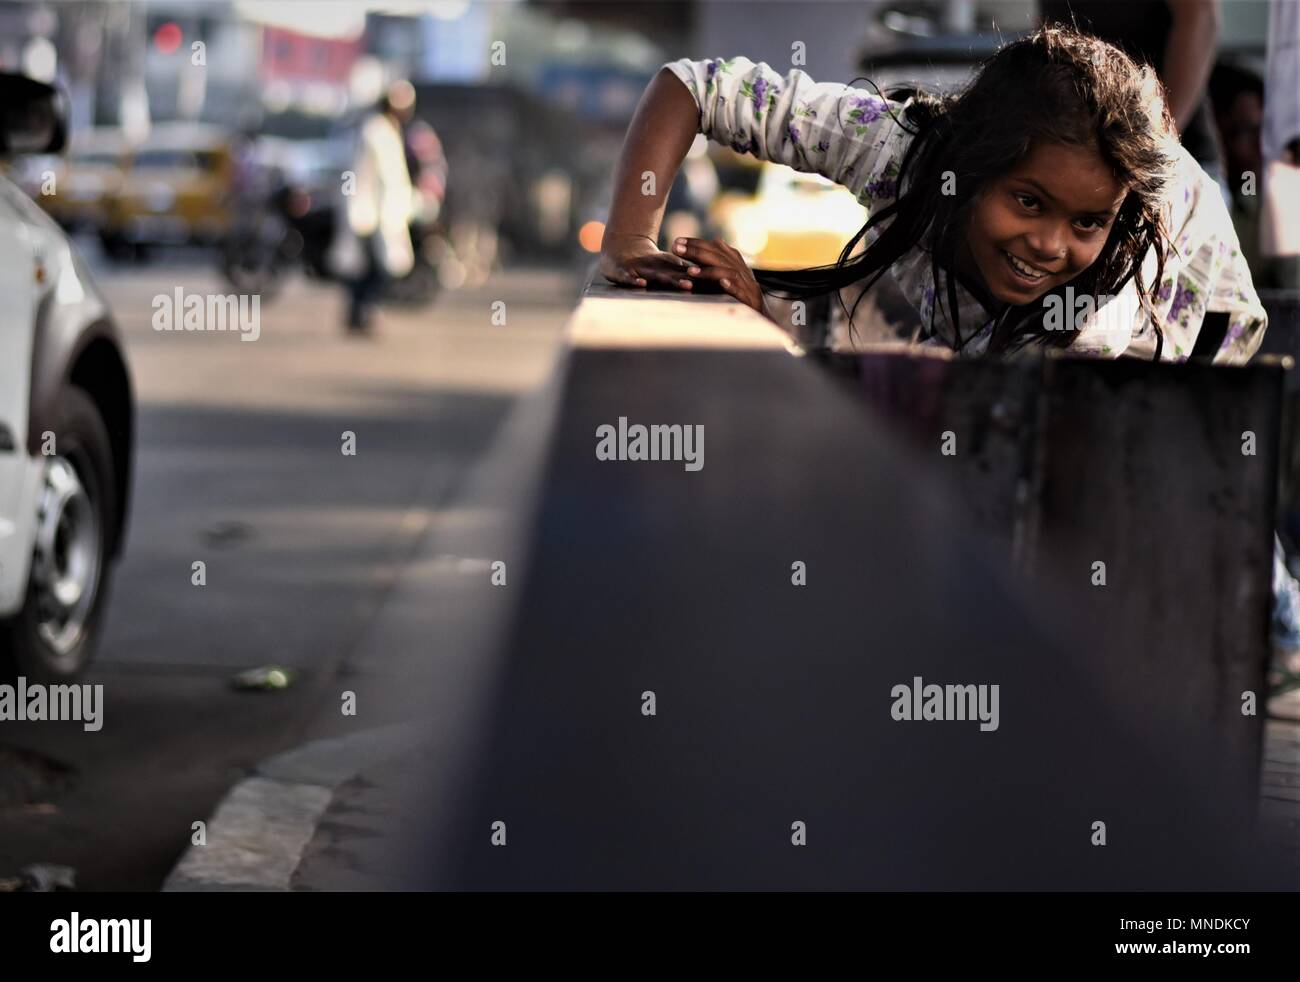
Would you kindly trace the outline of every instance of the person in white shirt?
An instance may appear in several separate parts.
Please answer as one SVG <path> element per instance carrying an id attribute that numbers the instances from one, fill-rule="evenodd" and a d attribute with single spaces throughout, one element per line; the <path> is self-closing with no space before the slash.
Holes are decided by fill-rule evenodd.
<path id="1" fill-rule="evenodd" d="M 345 278 L 349 292 L 348 329 L 355 332 L 368 332 L 373 325 L 374 311 L 389 278 L 401 277 L 411 270 L 414 259 L 409 227 L 416 201 L 406 158 L 402 127 L 414 117 L 415 90 L 408 81 L 398 81 L 391 86 L 376 111 L 362 124 L 351 165 L 354 177 L 351 188 L 344 187 L 342 220 L 332 250 L 335 269 Z"/>

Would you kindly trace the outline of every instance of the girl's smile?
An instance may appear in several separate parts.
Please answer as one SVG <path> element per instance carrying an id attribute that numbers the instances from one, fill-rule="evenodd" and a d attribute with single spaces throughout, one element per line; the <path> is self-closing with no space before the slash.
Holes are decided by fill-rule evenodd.
<path id="1" fill-rule="evenodd" d="M 1098 258 L 1105 244 L 1115 216 L 1127 193 L 1095 148 L 1040 141 L 1007 173 L 990 181 L 973 204 L 967 234 L 968 262 L 996 300 L 1013 305 L 1024 305 L 1075 278 Z"/>
<path id="2" fill-rule="evenodd" d="M 1038 285 L 1044 277 L 1051 275 L 1048 271 L 1023 261 L 1010 252 L 1004 251 L 1006 257 L 1015 277 L 1030 285 Z"/>

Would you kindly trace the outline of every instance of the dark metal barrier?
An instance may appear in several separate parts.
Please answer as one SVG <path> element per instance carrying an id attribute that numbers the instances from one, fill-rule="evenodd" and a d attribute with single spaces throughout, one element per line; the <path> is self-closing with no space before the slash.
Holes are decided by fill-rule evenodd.
<path id="1" fill-rule="evenodd" d="M 1287 377 L 1283 414 L 1280 469 L 1280 492 L 1281 496 L 1279 525 L 1293 550 L 1300 546 L 1300 372 L 1290 372 Z M 1300 291 L 1274 290 L 1260 290 L 1261 300 L 1269 316 L 1269 325 L 1261 349 L 1263 353 L 1293 358 L 1300 357 Z"/>
<path id="2" fill-rule="evenodd" d="M 1179 712 L 1212 722 L 1243 760 L 1258 759 L 1263 713 L 1242 723 L 1241 694 L 1262 692 L 1268 645 L 1281 400 L 1285 368 L 1277 357 L 1263 357 L 1246 367 L 1212 367 L 1206 364 L 1164 365 L 1058 357 L 1015 363 L 961 361 L 913 354 L 827 356 L 835 370 L 856 380 L 858 393 L 894 423 L 952 484 L 961 507 L 974 526 L 1004 544 L 1006 553 L 1025 573 L 1048 573 L 1077 608 L 1103 628 L 1098 659 L 1107 660 L 1119 640 L 1133 644 L 1141 671 L 1140 684 L 1176 694 Z M 951 433 L 952 456 L 943 455 L 944 433 Z"/>
<path id="3" fill-rule="evenodd" d="M 1260 295 L 1261 301 L 1268 314 L 1269 324 L 1261 348 L 1261 354 L 1287 355 L 1293 357 L 1300 357 L 1300 291 L 1278 290 L 1261 290 Z M 1289 390 L 1300 385 L 1300 378 L 1293 376 L 1288 385 Z"/>
<path id="4" fill-rule="evenodd" d="M 538 499 L 527 503 L 526 569 L 510 585 L 513 599 L 474 752 L 455 791 L 436 790 L 425 806 L 450 817 L 417 880 L 459 888 L 1112 888 L 1244 888 L 1293 884 L 1294 871 L 1266 853 L 1252 830 L 1248 789 L 1258 754 L 1258 718 L 1240 713 L 1242 689 L 1260 683 L 1276 397 L 1281 381 L 1276 365 L 1218 374 L 1190 368 L 963 365 L 900 357 L 860 359 L 853 373 L 922 432 L 954 430 L 958 456 L 932 462 L 956 472 L 938 480 L 904 450 L 879 411 L 806 359 L 792 356 L 772 327 L 729 301 L 653 297 L 597 288 L 580 305 L 549 407 Z M 680 459 L 601 459 L 600 434 L 639 424 L 703 428 L 702 467 Z M 991 717 L 934 719 L 910 698 L 927 684 L 999 687 Z M 1080 538 L 1082 553 L 1108 562 L 1105 588 L 1069 561 Z M 1029 582 L 1023 569 L 1065 559 L 1067 583 Z M 1239 433 L 1256 429 L 1257 455 L 1241 459 Z"/>

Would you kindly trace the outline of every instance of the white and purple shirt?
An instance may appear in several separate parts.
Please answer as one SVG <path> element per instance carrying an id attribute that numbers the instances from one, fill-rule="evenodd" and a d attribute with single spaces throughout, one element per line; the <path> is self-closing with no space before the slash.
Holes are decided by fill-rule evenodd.
<path id="1" fill-rule="evenodd" d="M 891 204 L 897 196 L 899 168 L 912 136 L 898 121 L 906 104 L 890 101 L 870 91 L 835 83 L 818 83 L 797 69 L 783 76 L 767 65 L 739 57 L 701 61 L 685 59 L 665 65 L 690 91 L 699 107 L 701 133 L 737 151 L 823 176 L 850 189 L 868 210 Z M 1251 357 L 1260 345 L 1267 322 L 1217 183 L 1180 147 L 1177 177 L 1166 205 L 1166 221 L 1173 245 L 1166 258 L 1163 278 L 1152 300 L 1164 333 L 1162 360 L 1183 361 L 1191 355 L 1205 312 L 1224 312 L 1229 316 L 1225 337 L 1214 357 L 1216 363 L 1243 363 Z M 1084 319 L 1069 351 L 1098 357 L 1155 356 L 1156 336 L 1131 279 L 1111 301 Z M 956 346 L 954 330 L 946 308 L 947 284 L 942 270 L 936 284 L 929 255 L 918 247 L 894 264 L 891 273 L 931 334 L 926 343 Z M 978 325 L 977 334 L 962 346 L 963 353 L 978 355 L 986 352 L 997 318 L 958 283 L 958 317 L 964 342 Z M 1151 252 L 1142 266 L 1145 283 L 1153 283 L 1157 261 Z M 869 232 L 869 244 L 879 235 L 879 227 Z"/>

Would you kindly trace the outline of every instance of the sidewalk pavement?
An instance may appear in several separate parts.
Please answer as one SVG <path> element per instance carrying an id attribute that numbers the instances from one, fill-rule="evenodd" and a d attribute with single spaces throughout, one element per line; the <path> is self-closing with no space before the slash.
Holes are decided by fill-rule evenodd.
<path id="1" fill-rule="evenodd" d="M 1300 869 L 1300 689 L 1269 701 L 1268 709 L 1270 716 L 1265 725 L 1263 758 L 1260 773 L 1260 818 L 1270 839 L 1289 852 Z"/>

